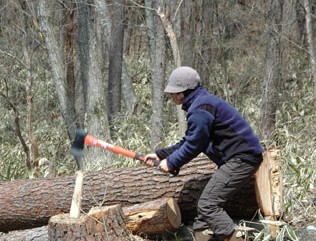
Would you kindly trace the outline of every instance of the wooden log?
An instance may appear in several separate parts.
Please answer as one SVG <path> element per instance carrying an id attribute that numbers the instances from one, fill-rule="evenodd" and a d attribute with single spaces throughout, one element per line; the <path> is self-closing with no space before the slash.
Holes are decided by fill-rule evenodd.
<path id="1" fill-rule="evenodd" d="M 43 227 L 32 228 L 34 229 L 29 229 L 21 231 L 14 231 L 4 235 L 0 236 L 0 241 L 48 241 L 48 237 L 47 226 L 41 226 Z"/>
<path id="2" fill-rule="evenodd" d="M 263 156 L 263 161 L 258 170 L 256 174 L 256 183 L 255 187 L 256 195 L 258 203 L 260 210 L 264 216 L 273 216 L 276 218 L 281 217 L 283 213 L 283 208 L 282 179 L 282 175 L 280 163 L 280 149 L 272 149 L 268 152 L 265 152 Z"/>
<path id="3" fill-rule="evenodd" d="M 277 221 L 282 216 L 283 212 L 283 192 L 282 175 L 280 159 L 280 150 L 275 148 L 264 153 L 263 157 L 263 161 L 258 170 L 256 174 L 256 178 L 255 187 L 256 196 L 260 211 L 266 220 L 272 221 L 269 227 L 272 238 L 276 238 L 279 228 L 277 225 L 273 225 L 273 221 Z"/>
<path id="4" fill-rule="evenodd" d="M 91 207 L 99 205 L 108 205 L 121 204 L 123 207 L 146 202 L 162 198 L 174 197 L 180 207 L 182 219 L 184 222 L 192 220 L 196 214 L 196 205 L 198 197 L 206 184 L 216 170 L 216 165 L 206 158 L 197 158 L 184 166 L 177 177 L 171 177 L 153 168 L 149 168 L 144 166 L 132 168 L 120 168 L 85 174 L 85 181 L 83 186 L 82 205 L 82 210 L 88 212 Z M 0 182 L 0 219 L 0 232 L 5 232 L 13 230 L 32 228 L 47 225 L 48 219 L 52 216 L 62 213 L 69 213 L 73 190 L 74 190 L 75 176 L 67 176 L 59 178 L 20 180 L 9 182 Z M 254 177 L 226 206 L 228 212 L 231 216 L 244 218 L 251 217 L 255 214 L 258 208 L 255 196 L 254 185 Z"/>
<path id="5" fill-rule="evenodd" d="M 177 231 L 181 225 L 181 215 L 180 210 L 174 198 L 165 198 L 143 203 L 122 208 L 125 219 L 125 225 L 129 232 L 135 235 L 140 235 L 144 237 L 147 237 L 151 235 L 158 235 L 162 236 Z M 0 241 L 40 241 L 44 241 L 48 240 L 48 235 L 47 226 L 23 231 L 16 231 L 4 236 L 0 236 Z M 67 214 L 60 214 L 50 218 L 50 226 L 54 222 L 58 222 L 59 227 L 67 226 L 65 230 L 68 236 L 70 234 L 66 231 L 69 229 L 70 222 L 73 226 L 84 225 L 85 221 L 82 217 L 76 220 L 76 219 Z M 93 215 L 94 220 L 100 220 L 100 216 L 110 207 L 94 207 L 89 211 L 89 215 Z M 71 232 L 72 233 L 74 229 L 72 227 Z"/>
<path id="6" fill-rule="evenodd" d="M 110 241 L 110 240 L 125 241 L 132 240 L 132 237 L 128 231 L 125 225 L 125 217 L 122 210 L 121 206 L 119 204 L 111 206 L 92 208 L 89 213 L 81 218 L 73 218 L 68 214 L 62 214 L 56 215 L 50 218 L 48 226 L 48 233 L 49 241 L 75 241 L 79 240 Z"/>
<path id="7" fill-rule="evenodd" d="M 144 236 L 156 235 L 157 234 L 164 236 L 165 234 L 174 232 L 179 229 L 182 223 L 181 220 L 181 215 L 179 207 L 175 199 L 171 198 L 166 198 L 162 199 L 159 199 L 152 201 L 123 208 L 123 211 L 126 218 L 126 225 L 129 230 L 132 234 Z"/>

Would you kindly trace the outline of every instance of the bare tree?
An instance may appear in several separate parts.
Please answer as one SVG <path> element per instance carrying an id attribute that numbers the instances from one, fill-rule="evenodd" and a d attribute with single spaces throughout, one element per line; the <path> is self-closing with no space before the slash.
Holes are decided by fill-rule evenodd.
<path id="1" fill-rule="evenodd" d="M 304 4 L 306 23 L 307 37 L 309 50 L 310 60 L 310 65 L 312 80 L 313 78 L 314 89 L 313 93 L 314 105 L 316 108 L 316 59 L 315 40 L 313 30 L 313 24 L 311 11 L 310 2 L 309 0 L 304 0 Z"/>
<path id="2" fill-rule="evenodd" d="M 122 67 L 121 90 L 122 98 L 124 101 L 125 107 L 129 114 L 133 114 L 134 111 L 137 103 L 137 101 L 136 97 L 132 83 L 132 80 L 128 72 L 127 68 L 125 64 L 124 59 L 122 59 Z M 112 25 L 112 20 L 110 14 L 109 6 L 107 5 L 106 1 L 100 0 L 95 0 L 96 8 L 96 9 L 99 13 L 100 19 L 100 23 L 102 27 L 102 30 L 103 36 L 108 45 L 112 41 L 110 40 Z"/>
<path id="3" fill-rule="evenodd" d="M 116 0 L 112 6 L 110 12 L 112 21 L 111 28 L 111 32 L 109 46 L 109 68 L 108 91 L 108 105 L 109 117 L 110 125 L 113 124 L 113 120 L 118 114 L 121 110 L 121 83 L 122 69 L 123 51 L 124 29 L 124 17 L 125 13 L 123 4 L 125 0 Z"/>
<path id="4" fill-rule="evenodd" d="M 83 124 L 90 134 L 97 135 L 108 135 L 109 131 L 108 132 L 109 127 L 107 117 L 107 111 L 105 91 L 106 84 L 103 78 L 102 67 L 103 63 L 102 58 L 102 42 L 100 19 L 97 11 L 93 4 L 93 1 L 85 2 L 79 1 L 76 3 L 78 10 L 78 37 L 79 57 L 81 70 L 80 81 L 77 85 L 77 99 L 80 103 L 84 103 L 84 107 L 79 104 L 76 106 L 81 107 L 80 112 L 84 114 Z M 87 151 L 85 157 L 85 165 L 88 170 L 93 170 L 101 167 L 107 165 L 110 158 L 101 158 L 103 152 L 97 148 L 92 148 Z M 95 162 L 98 158 L 102 162 Z"/>
<path id="5" fill-rule="evenodd" d="M 90 49 L 89 47 L 91 26 L 90 22 L 91 16 L 91 8 L 88 4 L 81 1 L 76 1 L 76 7 L 77 9 L 76 14 L 78 27 L 77 34 L 78 57 L 79 73 L 76 84 L 76 93 L 75 98 L 76 98 L 75 102 L 76 112 L 78 116 L 78 121 L 81 128 L 84 128 L 85 124 L 86 102 L 88 93 L 87 92 L 88 86 L 87 88 L 88 83 L 89 73 L 89 63 Z"/>
<path id="6" fill-rule="evenodd" d="M 278 105 L 281 77 L 281 34 L 282 29 L 281 25 L 282 21 L 282 14 L 283 0 L 269 0 L 269 7 L 267 15 L 267 42 L 266 46 L 265 67 L 264 74 L 263 89 L 261 109 L 261 120 L 260 125 L 261 139 L 269 143 L 270 145 L 274 138 L 274 133 L 276 118 L 276 113 Z"/>
<path id="7" fill-rule="evenodd" d="M 156 9 L 156 11 L 159 16 L 163 26 L 167 35 L 168 36 L 172 51 L 173 59 L 174 62 L 176 67 L 180 67 L 182 64 L 180 53 L 180 50 L 178 45 L 178 41 L 173 27 L 171 22 L 169 18 L 170 18 L 169 14 L 166 13 L 168 12 L 162 12 L 161 9 Z M 185 114 L 180 105 L 176 105 L 177 110 L 177 114 L 179 126 L 179 130 L 180 136 L 184 136 L 185 135 L 186 125 L 185 118 Z"/>
<path id="8" fill-rule="evenodd" d="M 31 145 L 31 158 L 30 162 L 33 169 L 38 169 L 39 150 L 38 143 L 37 139 L 33 132 L 33 92 L 34 92 L 32 68 L 32 62 L 31 55 L 32 51 L 29 45 L 30 41 L 26 33 L 28 32 L 28 28 L 30 21 L 29 15 L 32 16 L 32 13 L 28 14 L 31 7 L 26 1 L 20 0 L 20 3 L 23 14 L 23 21 L 22 25 L 24 33 L 22 43 L 23 61 L 26 68 L 26 85 L 25 83 L 26 91 L 26 95 L 27 109 L 26 120 L 28 133 L 28 137 L 30 141 Z"/>
<path id="9" fill-rule="evenodd" d="M 55 34 L 53 30 L 52 21 L 52 2 L 47 0 L 42 0 L 44 1 L 39 1 L 39 12 L 40 26 L 45 37 L 46 44 L 48 55 L 49 55 L 50 63 L 52 69 L 55 87 L 59 102 L 60 106 L 61 112 L 63 116 L 68 135 L 71 140 L 73 140 L 75 135 L 76 130 L 75 119 L 75 110 L 68 92 L 65 77 L 64 64 L 63 66 L 64 61 L 62 53 L 63 49 L 58 42 Z"/>
<path id="10" fill-rule="evenodd" d="M 151 148 L 154 149 L 161 146 L 163 130 L 163 94 L 165 79 L 165 55 L 166 47 L 164 29 L 158 17 L 152 9 L 160 9 L 164 12 L 164 1 L 157 1 L 145 0 L 146 9 L 146 13 L 147 33 L 149 41 L 150 57 L 151 61 L 152 87 L 152 108 L 153 112 L 151 118 Z"/>
<path id="11" fill-rule="evenodd" d="M 62 33 L 64 45 L 65 73 L 66 77 L 67 89 L 69 93 L 69 97 L 73 106 L 75 103 L 75 89 L 76 83 L 75 79 L 74 60 L 74 43 L 75 25 L 74 20 L 75 4 L 73 0 L 63 0 L 63 16 L 62 27 L 63 29 Z"/>

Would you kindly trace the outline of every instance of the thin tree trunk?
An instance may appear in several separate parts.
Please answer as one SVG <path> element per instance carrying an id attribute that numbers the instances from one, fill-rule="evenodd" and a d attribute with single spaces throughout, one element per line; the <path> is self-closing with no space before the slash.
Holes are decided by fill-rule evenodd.
<path id="1" fill-rule="evenodd" d="M 304 0 L 304 5 L 306 22 L 306 26 L 308 45 L 309 48 L 310 62 L 311 75 L 313 82 L 314 87 L 313 90 L 314 90 L 313 93 L 314 105 L 316 108 L 316 58 L 315 41 L 313 31 L 312 16 L 311 12 L 310 1 L 308 0 Z"/>
<path id="2" fill-rule="evenodd" d="M 62 25 L 63 31 L 64 48 L 65 70 L 66 75 L 65 73 L 67 83 L 67 87 L 69 95 L 70 100 L 73 106 L 75 103 L 75 87 L 76 85 L 74 69 L 74 11 L 75 3 L 71 0 L 63 0 L 63 7 L 64 5 L 63 14 L 63 27 Z"/>
<path id="3" fill-rule="evenodd" d="M 165 84 L 165 49 L 166 51 L 165 42 L 165 36 L 163 27 L 160 21 L 156 15 L 150 10 L 146 10 L 146 20 L 148 28 L 148 34 L 150 52 L 152 79 L 152 109 L 153 113 L 151 119 L 151 150 L 161 147 L 162 142 L 163 126 L 163 92 Z M 145 2 L 147 9 L 151 9 L 153 8 L 158 9 L 163 9 L 163 3 L 161 4 L 157 1 L 147 1 Z"/>
<path id="4" fill-rule="evenodd" d="M 171 23 L 168 18 L 168 16 L 164 13 L 160 11 L 157 11 L 157 13 L 160 18 L 168 37 L 171 45 L 173 56 L 174 61 L 176 66 L 179 67 L 181 66 L 181 59 L 180 52 L 177 41 L 177 38 L 175 34 Z M 181 107 L 181 105 L 177 105 L 177 113 L 179 126 L 179 130 L 180 136 L 184 136 L 185 135 L 186 127 L 187 129 L 185 118 L 185 114 Z"/>
<path id="5" fill-rule="evenodd" d="M 56 91 L 58 98 L 60 107 L 64 120 L 66 129 L 70 140 L 74 140 L 76 130 L 75 119 L 75 111 L 74 107 L 71 102 L 66 85 L 63 63 L 64 63 L 62 56 L 62 49 L 59 45 L 56 39 L 51 22 L 51 14 L 52 10 L 50 5 L 52 2 L 47 0 L 39 1 L 39 11 L 40 25 L 45 37 L 48 54 L 50 61 L 51 68 L 53 73 L 53 77 Z"/>
<path id="6" fill-rule="evenodd" d="M 89 62 L 90 50 L 89 46 L 90 26 L 90 21 L 91 9 L 89 5 L 81 1 L 77 0 L 76 1 L 77 14 L 78 34 L 77 43 L 78 49 L 79 71 L 79 75 L 77 79 L 76 88 L 76 112 L 78 116 L 78 120 L 80 128 L 84 128 L 85 116 L 86 111 L 87 87 L 89 71 Z"/>
<path id="7" fill-rule="evenodd" d="M 123 0 L 116 0 L 112 7 L 111 15 L 112 17 L 111 32 L 109 46 L 109 68 L 108 91 L 108 102 L 109 120 L 111 126 L 115 118 L 120 113 L 121 109 L 121 83 L 123 54 L 124 26 L 123 22 L 125 15 Z"/>
<path id="8" fill-rule="evenodd" d="M 28 45 L 28 35 L 24 34 L 23 39 L 23 44 L 22 48 L 23 52 L 23 61 L 27 70 L 26 73 L 26 101 L 27 105 L 26 124 L 29 139 L 31 144 L 30 163 L 33 169 L 37 169 L 38 167 L 39 152 L 38 143 L 36 138 L 33 133 L 33 86 L 32 65 L 32 61 L 29 53 L 30 49 Z M 29 20 L 27 16 L 28 10 L 26 6 L 26 1 L 20 1 L 21 6 L 23 11 L 23 18 L 24 24 L 23 22 L 24 32 L 27 33 L 28 29 Z"/>
<path id="9" fill-rule="evenodd" d="M 81 81 L 79 86 L 78 84 L 78 94 L 84 93 L 84 99 L 80 102 L 84 101 L 84 108 L 82 108 L 84 115 L 83 124 L 94 136 L 102 135 L 109 136 L 109 130 L 106 101 L 105 90 L 105 84 L 102 77 L 102 56 L 101 58 L 102 50 L 101 46 L 102 42 L 100 34 L 102 32 L 100 29 L 100 18 L 96 9 L 92 7 L 92 2 L 85 3 L 77 1 L 79 34 L 78 40 L 79 52 L 80 66 L 82 66 L 81 71 Z M 87 170 L 95 170 L 107 165 L 108 164 L 107 160 L 112 160 L 109 158 L 100 158 L 104 155 L 101 149 L 94 148 L 92 149 L 88 149 L 85 156 L 85 161 L 84 165 Z M 94 162 L 98 159 L 103 161 L 101 162 Z"/>
<path id="10" fill-rule="evenodd" d="M 282 21 L 282 12 L 283 0 L 270 0 L 269 5 L 269 10 L 267 16 L 267 43 L 266 47 L 265 68 L 263 87 L 262 101 L 261 108 L 261 121 L 260 125 L 261 139 L 266 142 L 266 145 L 270 145 L 274 138 L 274 134 L 276 118 L 276 113 L 278 105 L 279 99 L 278 95 L 279 95 L 281 79 L 281 34 L 282 29 L 281 25 Z"/>
<path id="11" fill-rule="evenodd" d="M 132 84 L 132 80 L 128 73 L 128 71 L 125 64 L 123 60 L 122 61 L 122 66 L 121 91 L 122 97 L 124 101 L 125 106 L 129 114 L 133 114 L 134 113 L 137 102 L 137 101 L 134 89 Z M 105 39 L 108 45 L 109 45 L 110 41 L 112 22 L 109 12 L 108 6 L 105 1 L 101 0 L 95 0 L 96 8 L 100 15 L 101 20 L 102 32 Z"/>
<path id="12" fill-rule="evenodd" d="M 89 56 L 89 67 L 87 88 L 86 111 L 85 125 L 91 134 L 96 135 L 109 136 L 109 128 L 107 108 L 107 102 L 105 94 L 105 84 L 102 78 L 101 67 L 102 60 L 101 55 L 102 50 L 101 45 L 102 42 L 100 34 L 101 32 L 98 13 L 94 9 L 93 13 L 94 19 L 94 23 L 95 24 L 91 23 L 89 42 L 90 55 Z M 104 167 L 111 164 L 111 158 L 104 158 L 109 156 L 107 152 L 104 156 L 102 149 L 97 148 L 93 148 L 88 151 L 85 160 L 87 160 L 87 170 L 98 170 L 102 167 Z M 94 161 L 96 160 L 101 160 L 98 162 Z"/>

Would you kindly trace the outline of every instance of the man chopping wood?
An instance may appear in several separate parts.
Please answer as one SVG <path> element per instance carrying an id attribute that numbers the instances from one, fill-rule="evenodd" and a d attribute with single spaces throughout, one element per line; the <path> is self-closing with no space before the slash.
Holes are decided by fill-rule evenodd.
<path id="1" fill-rule="evenodd" d="M 184 138 L 174 145 L 161 149 L 145 156 L 145 164 L 149 166 L 154 166 L 153 159 L 157 159 L 161 162 L 158 167 L 161 171 L 168 173 L 176 172 L 184 165 L 201 153 L 205 154 L 218 165 L 218 170 L 214 174 L 205 187 L 198 201 L 197 214 L 193 224 L 194 235 L 196 241 L 220 240 L 227 241 L 234 241 L 245 240 L 241 237 L 237 237 L 237 227 L 233 221 L 223 208 L 224 204 L 251 178 L 258 168 L 262 160 L 262 155 L 263 149 L 258 138 L 248 123 L 235 108 L 224 100 L 208 92 L 207 89 L 201 86 L 201 80 L 197 71 L 190 67 L 183 66 L 175 69 L 171 74 L 165 92 L 170 94 L 174 103 L 178 105 L 182 104 L 182 109 L 186 111 L 187 129 Z M 208 234 L 210 229 L 214 235 Z"/>

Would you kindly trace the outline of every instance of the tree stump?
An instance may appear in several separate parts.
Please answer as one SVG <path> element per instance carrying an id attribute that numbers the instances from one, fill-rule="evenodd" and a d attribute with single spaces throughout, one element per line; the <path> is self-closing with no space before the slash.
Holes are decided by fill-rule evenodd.
<path id="1" fill-rule="evenodd" d="M 121 241 L 125 241 L 132 240 L 128 231 L 125 225 L 125 218 L 122 209 L 120 205 L 113 205 L 113 206 L 94 208 L 91 209 L 87 215 L 81 218 L 71 218 L 68 214 L 64 214 L 56 215 L 50 218 L 48 226 L 48 236 L 50 241 L 80 241 L 84 240 L 89 241 L 108 241 L 112 240 Z"/>

